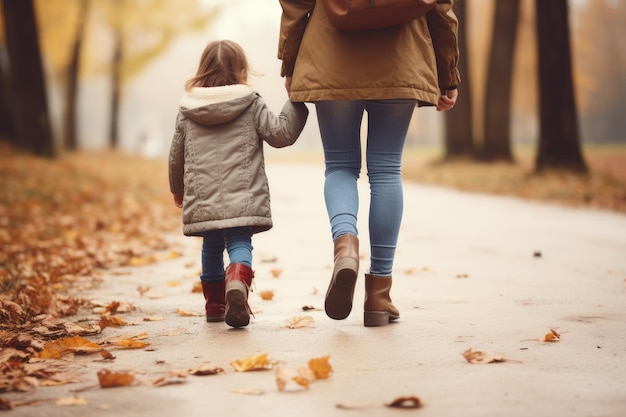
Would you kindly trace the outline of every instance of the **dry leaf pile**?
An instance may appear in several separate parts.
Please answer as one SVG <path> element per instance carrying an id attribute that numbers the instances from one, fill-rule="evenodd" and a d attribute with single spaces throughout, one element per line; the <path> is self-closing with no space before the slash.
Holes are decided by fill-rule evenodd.
<path id="1" fill-rule="evenodd" d="M 30 363 L 29 359 L 57 358 L 99 352 L 106 361 L 107 355 L 102 347 L 81 337 L 99 334 L 105 328 L 131 325 L 115 314 L 133 310 L 131 306 L 120 303 L 112 303 L 106 306 L 95 306 L 80 298 L 80 290 L 96 287 L 100 279 L 99 270 L 122 266 L 140 266 L 161 260 L 155 253 L 168 249 L 163 234 L 179 227 L 179 213 L 170 200 L 165 169 L 161 164 L 115 153 L 94 155 L 86 154 L 66 155 L 54 160 L 42 159 L 20 153 L 5 143 L 0 144 L 0 269 L 0 392 L 29 390 L 36 386 L 75 381 L 75 378 L 65 378 L 62 370 L 55 366 Z M 100 315 L 100 321 L 72 323 L 70 317 L 77 314 L 81 308 Z M 139 340 L 118 340 L 115 348 L 136 348 L 148 342 Z M 172 252 L 165 259 L 179 256 Z"/>

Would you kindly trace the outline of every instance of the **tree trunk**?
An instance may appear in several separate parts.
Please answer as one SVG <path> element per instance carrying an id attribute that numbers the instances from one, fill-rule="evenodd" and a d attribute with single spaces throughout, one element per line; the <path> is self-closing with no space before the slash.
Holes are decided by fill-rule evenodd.
<path id="1" fill-rule="evenodd" d="M 80 8 L 78 21 L 67 72 L 66 96 L 64 114 L 64 149 L 72 151 L 78 149 L 77 129 L 76 122 L 78 83 L 80 59 L 89 4 L 89 0 L 80 0 L 79 5 Z"/>
<path id="2" fill-rule="evenodd" d="M 15 142 L 15 131 L 13 121 L 11 117 L 12 110 L 10 105 L 11 101 L 10 87 L 11 85 L 10 78 L 10 74 L 8 70 L 8 65 L 5 65 L 5 49 L 0 46 L 0 135 L 1 139 L 7 139 L 10 141 Z"/>
<path id="3" fill-rule="evenodd" d="M 459 20 L 458 33 L 459 51 L 460 55 L 459 68 L 462 83 L 459 87 L 459 95 L 454 109 L 450 111 L 445 112 L 444 118 L 445 128 L 445 159 L 448 160 L 460 158 L 475 158 L 475 153 L 472 114 L 471 95 L 468 66 L 467 32 L 466 27 L 467 22 L 465 1 L 459 1 L 454 3 L 454 10 Z"/>
<path id="4" fill-rule="evenodd" d="M 515 45 L 520 7 L 520 0 L 496 0 L 495 7 L 492 41 L 489 59 L 485 99 L 483 156 L 488 160 L 513 161 L 511 149 L 511 109 L 512 79 Z"/>
<path id="5" fill-rule="evenodd" d="M 540 129 L 539 146 L 536 162 L 535 171 L 541 171 L 548 169 L 562 169 L 579 173 L 585 173 L 587 169 L 582 155 L 573 85 L 567 0 L 535 0 L 537 23 L 537 34 L 539 58 L 539 99 Z"/>
<path id="6" fill-rule="evenodd" d="M 36 23 L 33 0 L 3 0 L 4 19 L 7 47 L 9 55 L 13 106 L 13 120 L 15 125 L 19 146 L 37 155 L 49 157 L 55 156 L 55 151 L 47 104 L 47 95 L 38 38 L 38 28 Z"/>
<path id="7" fill-rule="evenodd" d="M 109 141 L 111 149 L 117 149 L 119 142 L 118 132 L 120 107 L 121 79 L 122 55 L 123 57 L 122 44 L 122 40 L 121 29 L 118 27 L 114 29 L 115 43 L 113 58 L 112 73 L 112 84 L 111 107 L 110 132 Z"/>

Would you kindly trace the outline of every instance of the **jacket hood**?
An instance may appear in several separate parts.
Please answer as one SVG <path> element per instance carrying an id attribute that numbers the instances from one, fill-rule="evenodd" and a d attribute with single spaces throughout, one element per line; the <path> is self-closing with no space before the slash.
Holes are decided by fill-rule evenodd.
<path id="1" fill-rule="evenodd" d="M 253 101 L 257 98 L 257 94 L 249 86 L 241 84 L 224 86 L 214 87 L 195 87 L 184 95 L 180 102 L 180 112 L 191 120 L 204 125 L 216 125 L 230 122 L 248 108 Z"/>

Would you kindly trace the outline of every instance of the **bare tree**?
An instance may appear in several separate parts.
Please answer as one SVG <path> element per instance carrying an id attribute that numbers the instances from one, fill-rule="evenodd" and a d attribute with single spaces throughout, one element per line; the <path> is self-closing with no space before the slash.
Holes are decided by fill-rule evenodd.
<path id="1" fill-rule="evenodd" d="M 0 46 L 0 135 L 1 139 L 6 139 L 15 140 L 15 131 L 12 118 L 11 119 L 10 94 L 9 88 L 10 84 L 10 75 L 8 69 L 8 65 L 5 65 L 5 48 Z"/>
<path id="2" fill-rule="evenodd" d="M 64 141 L 64 148 L 67 150 L 76 150 L 78 146 L 76 120 L 78 85 L 79 67 L 83 41 L 90 0 L 79 0 L 79 14 L 76 31 L 73 41 L 67 70 L 65 106 L 63 115 L 64 121 L 63 125 L 64 133 L 63 137 Z"/>
<path id="3" fill-rule="evenodd" d="M 9 58 L 12 90 L 13 110 L 13 119 L 15 126 L 19 145 L 25 149 L 41 156 L 51 157 L 55 155 L 55 151 L 47 104 L 47 96 L 38 39 L 38 30 L 34 11 L 33 0 L 3 0 L 4 20 L 7 47 Z"/>
<path id="4" fill-rule="evenodd" d="M 445 159 L 448 160 L 460 158 L 471 158 L 475 157 L 475 152 L 473 128 L 472 99 L 468 66 L 469 55 L 467 45 L 467 32 L 466 28 L 467 22 L 466 2 L 460 1 L 454 3 L 454 10 L 459 20 L 458 33 L 459 52 L 460 56 L 459 67 L 460 76 L 462 81 L 462 87 L 454 110 L 446 112 L 444 117 L 445 123 L 445 134 L 444 138 L 445 146 Z"/>
<path id="5" fill-rule="evenodd" d="M 537 23 L 537 38 L 538 44 L 540 136 L 535 170 L 561 169 L 585 174 L 587 170 L 582 154 L 573 85 L 568 15 L 569 11 L 567 0 L 535 0 Z"/>
<path id="6" fill-rule="evenodd" d="M 484 107 L 484 126 L 483 157 L 489 160 L 514 161 L 511 149 L 511 111 L 512 79 L 515 47 L 520 9 L 520 0 L 496 0 L 495 6 L 493 32 L 491 42 Z"/>

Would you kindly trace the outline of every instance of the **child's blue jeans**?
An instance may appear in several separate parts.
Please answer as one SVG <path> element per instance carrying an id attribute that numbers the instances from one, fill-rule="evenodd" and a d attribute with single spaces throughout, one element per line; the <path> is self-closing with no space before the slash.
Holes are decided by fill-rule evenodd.
<path id="1" fill-rule="evenodd" d="M 401 171 L 402 154 L 410 121 L 416 104 L 414 99 L 395 99 L 389 100 L 321 101 L 315 103 L 324 152 L 326 167 L 324 193 L 333 239 L 350 232 L 358 237 L 357 225 L 358 203 L 357 180 L 360 174 L 362 161 L 361 152 L 361 125 L 364 113 L 367 110 L 366 165 L 370 188 L 369 227 L 371 257 L 370 274 L 385 276 L 391 276 L 403 210 L 403 195 Z"/>
<path id="2" fill-rule="evenodd" d="M 241 263 L 251 268 L 252 260 L 252 244 L 251 246 L 252 231 L 252 227 L 237 227 L 227 229 L 207 231 L 203 233 L 202 256 L 202 272 L 200 277 L 201 281 L 209 282 L 222 280 L 225 278 L 224 259 L 224 249 L 228 254 L 230 263 Z"/>

